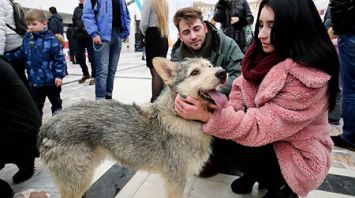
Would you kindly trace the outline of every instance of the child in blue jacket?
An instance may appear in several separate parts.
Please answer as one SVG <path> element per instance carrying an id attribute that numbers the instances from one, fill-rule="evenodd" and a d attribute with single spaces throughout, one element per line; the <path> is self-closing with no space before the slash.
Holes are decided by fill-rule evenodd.
<path id="1" fill-rule="evenodd" d="M 41 115 L 43 115 L 43 107 L 47 96 L 52 105 L 51 109 L 53 114 L 62 109 L 62 101 L 60 97 L 62 80 L 66 74 L 66 69 L 67 67 L 64 54 L 61 45 L 55 36 L 47 27 L 47 19 L 44 12 L 42 10 L 32 9 L 26 13 L 26 22 L 28 27 L 28 31 L 24 36 L 22 47 L 18 50 L 14 52 L 6 54 L 5 57 L 7 60 L 22 59 L 26 59 L 26 68 L 29 82 L 30 82 L 31 93 L 34 100 Z"/>

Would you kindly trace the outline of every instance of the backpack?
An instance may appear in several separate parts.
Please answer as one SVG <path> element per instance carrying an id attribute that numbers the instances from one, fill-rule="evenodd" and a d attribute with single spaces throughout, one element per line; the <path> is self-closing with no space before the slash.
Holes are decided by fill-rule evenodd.
<path id="1" fill-rule="evenodd" d="M 12 5 L 13 9 L 13 12 L 15 24 L 16 27 L 15 28 L 7 24 L 5 25 L 14 31 L 18 34 L 22 36 L 27 32 L 27 27 L 25 17 L 25 12 L 23 8 L 19 3 L 13 2 L 13 0 L 9 0 L 9 1 Z"/>

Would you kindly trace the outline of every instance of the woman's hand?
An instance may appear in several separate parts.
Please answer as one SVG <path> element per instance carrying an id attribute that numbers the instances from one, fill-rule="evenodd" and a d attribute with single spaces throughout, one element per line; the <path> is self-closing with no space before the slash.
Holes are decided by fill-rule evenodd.
<path id="1" fill-rule="evenodd" d="M 188 96 L 183 96 L 185 95 L 178 94 L 175 99 L 175 110 L 177 114 L 178 115 L 183 118 L 189 120 L 196 120 L 204 122 L 207 122 L 209 118 L 209 113 L 205 107 L 204 107 L 200 101 Z"/>

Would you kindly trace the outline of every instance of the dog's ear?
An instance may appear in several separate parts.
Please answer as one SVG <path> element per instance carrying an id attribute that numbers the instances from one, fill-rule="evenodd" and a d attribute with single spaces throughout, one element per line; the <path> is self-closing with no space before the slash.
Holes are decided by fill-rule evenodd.
<path id="1" fill-rule="evenodd" d="M 164 58 L 160 57 L 155 57 L 152 62 L 154 67 L 156 71 L 164 81 L 165 83 L 166 84 L 171 87 L 173 84 L 173 83 L 178 71 L 179 71 L 181 67 L 178 63 L 170 61 Z"/>

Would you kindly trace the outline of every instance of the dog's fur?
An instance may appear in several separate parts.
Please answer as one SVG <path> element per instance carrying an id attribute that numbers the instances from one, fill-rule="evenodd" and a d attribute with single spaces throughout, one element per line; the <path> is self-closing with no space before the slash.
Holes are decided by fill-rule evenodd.
<path id="1" fill-rule="evenodd" d="M 135 170 L 143 170 L 160 173 L 166 181 L 166 186 L 169 198 L 182 198 L 187 175 L 198 174 L 211 153 L 210 145 L 211 137 L 202 132 L 200 122 L 186 120 L 176 115 L 174 108 L 174 101 L 177 92 L 185 94 L 204 101 L 206 108 L 212 109 L 216 106 L 210 104 L 211 100 L 206 101 L 206 91 L 214 89 L 219 85 L 225 82 L 225 71 L 219 67 L 213 67 L 206 59 L 189 59 L 179 63 L 174 63 L 162 58 L 154 58 L 153 63 L 155 68 L 166 84 L 166 88 L 157 101 L 141 107 L 123 104 L 114 100 L 109 100 L 97 102 L 89 101 L 79 103 L 60 112 L 42 126 L 40 133 L 40 149 L 41 157 L 51 172 L 58 187 L 62 198 L 80 198 L 89 187 L 92 179 L 93 173 L 99 162 L 109 156 L 116 160 L 119 165 Z M 205 100 L 201 99 L 202 95 Z"/>

